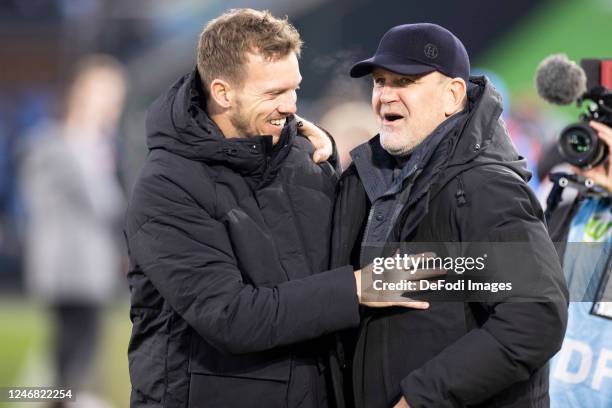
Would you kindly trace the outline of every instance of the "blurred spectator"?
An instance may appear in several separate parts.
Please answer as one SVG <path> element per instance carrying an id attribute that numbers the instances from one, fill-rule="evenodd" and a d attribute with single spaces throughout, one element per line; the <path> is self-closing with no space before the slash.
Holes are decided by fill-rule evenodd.
<path id="1" fill-rule="evenodd" d="M 11 236 L 10 231 L 10 221 L 8 217 L 11 188 L 12 175 L 11 168 L 12 160 L 10 145 L 8 136 L 4 129 L 4 124 L 0 119 L 0 273 L 4 273 L 8 268 L 9 263 L 7 253 L 13 252 L 7 250 Z"/>
<path id="2" fill-rule="evenodd" d="M 317 116 L 321 119 L 317 122 L 325 129 L 331 133 L 335 140 L 339 155 L 341 167 L 345 170 L 351 162 L 350 151 L 357 146 L 368 140 L 374 135 L 378 133 L 379 125 L 374 117 L 370 103 L 371 91 L 368 84 L 345 77 L 351 66 L 344 67 L 342 76 L 334 77 L 324 96 L 317 101 L 316 105 L 322 108 Z M 352 61 L 356 57 L 342 54 L 347 60 Z"/>
<path id="3" fill-rule="evenodd" d="M 21 167 L 22 188 L 28 211 L 25 243 L 26 285 L 36 299 L 46 304 L 55 316 L 55 360 L 57 372 L 57 384 L 78 390 L 88 382 L 99 336 L 100 314 L 117 289 L 121 254 L 118 233 L 124 207 L 124 197 L 116 178 L 113 144 L 114 133 L 122 110 L 125 92 L 125 82 L 123 70 L 117 61 L 107 55 L 88 56 L 79 66 L 67 93 L 65 110 L 62 120 L 56 123 L 46 123 L 36 128 L 30 136 Z"/>
<path id="4" fill-rule="evenodd" d="M 347 168 L 351 161 L 349 153 L 352 149 L 366 141 L 378 132 L 378 127 L 376 122 L 373 117 L 370 105 L 364 102 L 348 102 L 339 105 L 331 109 L 321 118 L 320 122 L 321 126 L 332 134 L 336 143 L 342 169 Z"/>
<path id="5" fill-rule="evenodd" d="M 548 167 L 558 164 L 558 157 L 556 143 L 560 130 L 566 125 L 567 118 L 547 108 L 536 96 L 529 93 L 520 93 L 513 98 L 509 115 L 507 119 L 507 126 L 514 144 L 520 154 L 526 158 L 529 169 L 532 173 L 532 178 L 529 183 L 536 193 L 540 202 L 544 206 L 551 185 L 540 170 L 542 166 Z M 555 149 L 549 149 L 553 144 Z"/>

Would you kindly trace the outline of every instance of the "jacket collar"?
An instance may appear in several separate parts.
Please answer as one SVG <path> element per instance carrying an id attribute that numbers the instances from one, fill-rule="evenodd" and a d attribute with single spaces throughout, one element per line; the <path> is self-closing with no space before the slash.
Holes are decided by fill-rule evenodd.
<path id="1" fill-rule="evenodd" d="M 439 185 L 470 167 L 490 163 L 501 164 L 511 169 L 525 180 L 529 180 L 531 174 L 526 168 L 525 161 L 515 150 L 501 117 L 502 107 L 501 97 L 485 76 L 471 77 L 468 89 L 468 103 L 467 112 L 461 120 L 451 121 L 456 115 L 444 122 L 414 151 L 415 159 L 410 159 L 403 168 L 402 182 L 417 172 L 423 170 L 416 180 L 416 185 L 409 200 L 413 202 L 428 191 L 432 183 L 436 181 L 436 177 L 431 176 L 443 172 Z M 354 149 L 351 153 L 355 167 L 371 201 L 386 194 L 395 192 L 400 185 L 388 190 L 387 180 L 389 169 L 396 164 L 391 156 L 382 149 L 378 136 Z M 450 137 L 444 138 L 443 135 L 450 133 Z"/>
<path id="2" fill-rule="evenodd" d="M 380 135 L 361 145 L 352 150 L 350 154 L 366 191 L 371 202 L 375 201 L 381 197 L 394 195 L 401 191 L 406 180 L 412 176 L 421 172 L 428 164 L 442 140 L 447 139 L 465 118 L 467 112 L 463 111 L 448 118 L 435 129 L 423 142 L 419 144 L 405 161 L 400 166 L 397 159 L 384 150 L 380 142 Z M 393 177 L 393 171 L 399 171 L 399 175 Z"/>
<path id="3" fill-rule="evenodd" d="M 505 127 L 499 116 L 501 112 L 501 98 L 485 77 L 473 77 L 468 92 L 469 100 L 467 114 L 462 122 L 458 124 L 451 136 L 441 141 L 437 146 L 422 172 L 410 178 L 411 186 L 405 186 L 398 200 L 401 205 L 401 212 L 396 218 L 394 214 L 393 226 L 388 239 L 392 241 L 407 240 L 429 211 L 430 200 L 434 199 L 437 193 L 456 175 L 473 167 L 488 164 L 495 164 L 507 167 L 527 181 L 530 175 L 526 168 L 524 160 L 516 153 Z M 361 157 L 353 157 L 354 161 L 342 176 L 350 179 L 357 176 L 369 198 L 374 196 L 380 190 L 373 190 L 372 186 L 377 180 L 376 170 L 367 175 L 364 168 L 360 171 L 358 165 L 360 161 L 369 161 L 371 166 L 381 168 L 381 161 L 376 160 L 376 155 L 371 156 L 361 154 L 376 150 L 380 144 L 376 137 L 353 151 Z M 469 148 L 479 142 L 483 142 L 477 149 Z M 367 177 L 371 181 L 364 181 Z"/>

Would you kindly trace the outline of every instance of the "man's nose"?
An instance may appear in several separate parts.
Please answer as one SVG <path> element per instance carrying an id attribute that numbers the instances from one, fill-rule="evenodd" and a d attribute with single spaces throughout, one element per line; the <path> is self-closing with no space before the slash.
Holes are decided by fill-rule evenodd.
<path id="1" fill-rule="evenodd" d="M 297 95 L 296 91 L 291 91 L 286 94 L 278 107 L 278 112 L 285 114 L 295 114 L 297 111 Z"/>
<path id="2" fill-rule="evenodd" d="M 380 92 L 380 101 L 383 103 L 387 103 L 392 102 L 397 100 L 397 92 L 395 87 L 389 86 L 383 86 Z"/>

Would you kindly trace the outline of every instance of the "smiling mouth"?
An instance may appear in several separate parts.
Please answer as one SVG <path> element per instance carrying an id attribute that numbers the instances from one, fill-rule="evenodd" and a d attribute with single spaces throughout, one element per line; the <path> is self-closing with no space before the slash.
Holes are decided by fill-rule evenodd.
<path id="1" fill-rule="evenodd" d="M 287 118 L 281 118 L 279 119 L 272 119 L 267 122 L 271 124 L 271 125 L 279 127 L 283 127 L 285 125 L 286 119 Z"/>

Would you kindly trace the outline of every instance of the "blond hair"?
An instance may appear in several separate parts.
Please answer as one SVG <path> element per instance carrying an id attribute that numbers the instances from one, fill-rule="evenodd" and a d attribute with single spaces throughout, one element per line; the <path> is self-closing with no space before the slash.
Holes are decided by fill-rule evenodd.
<path id="1" fill-rule="evenodd" d="M 258 53 L 268 60 L 274 60 L 284 57 L 293 52 L 299 57 L 301 49 L 303 43 L 297 30 L 288 22 L 287 18 L 279 19 L 271 15 L 269 11 L 260 11 L 246 8 L 242 9 L 233 9 L 210 21 L 203 30 L 200 36 L 197 54 L 197 68 L 206 89 L 215 78 L 222 78 L 241 86 L 247 61 L 247 52 Z"/>

